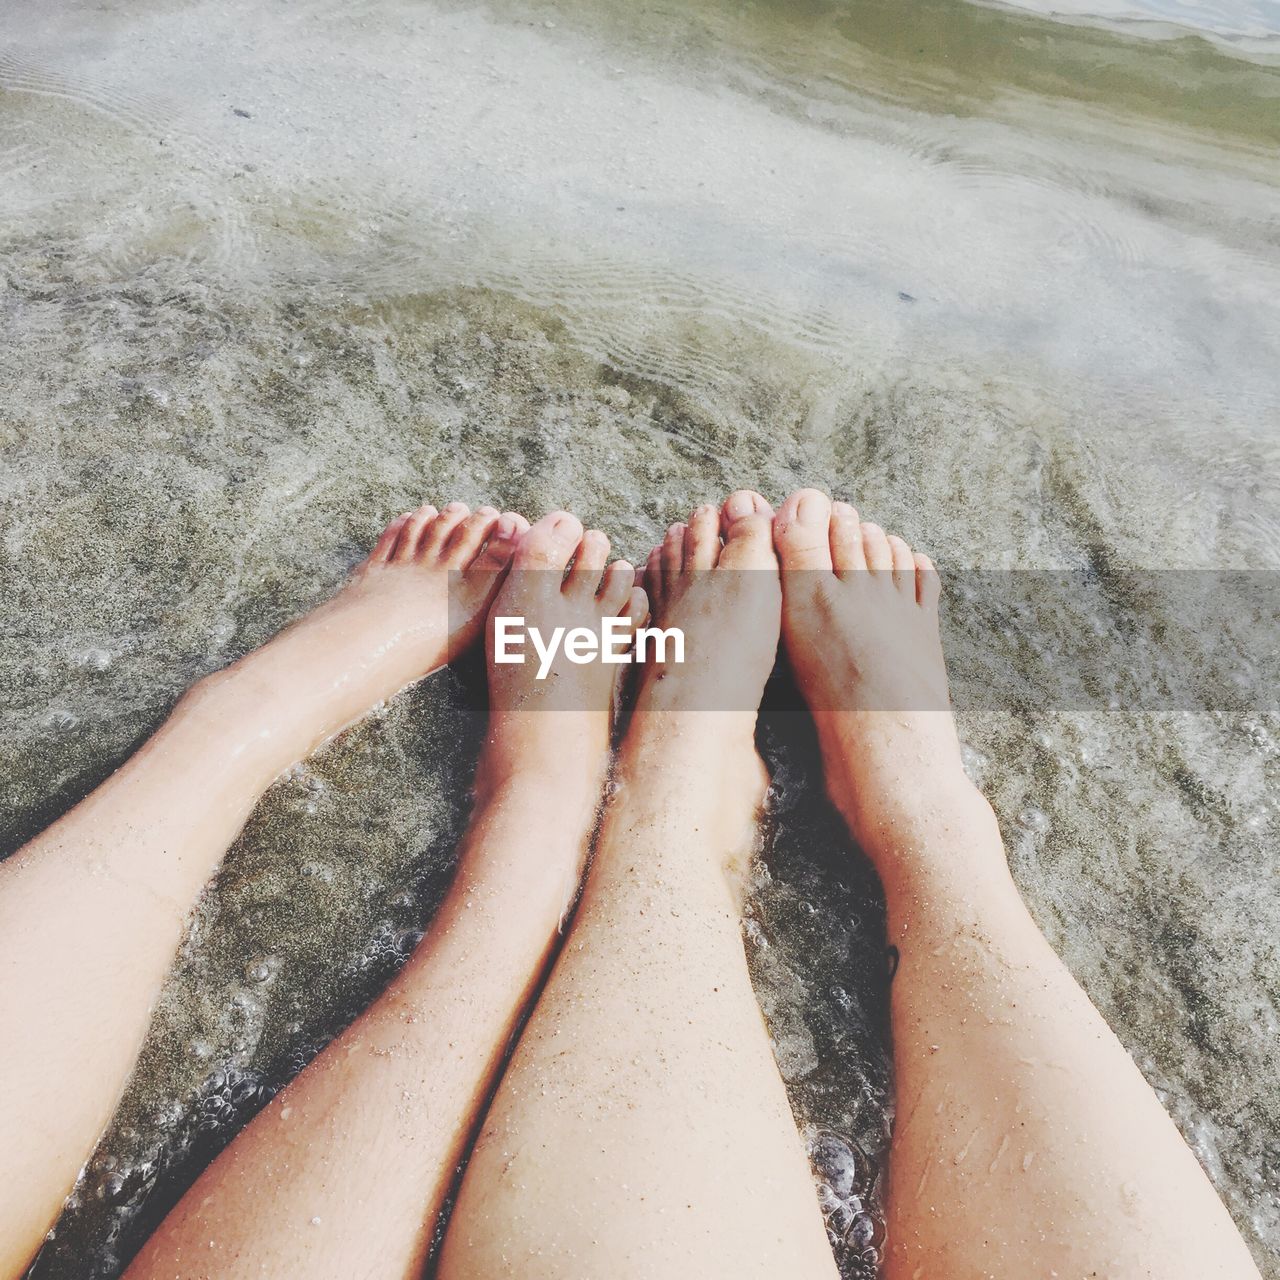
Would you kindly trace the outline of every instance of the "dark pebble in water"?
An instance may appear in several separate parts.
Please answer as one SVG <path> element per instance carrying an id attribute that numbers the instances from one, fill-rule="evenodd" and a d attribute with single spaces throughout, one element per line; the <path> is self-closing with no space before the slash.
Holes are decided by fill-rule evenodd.
<path id="1" fill-rule="evenodd" d="M 859 1157 L 845 1140 L 833 1134 L 820 1134 L 811 1144 L 809 1153 L 812 1164 L 839 1199 L 846 1199 L 852 1194 L 859 1175 Z"/>
<path id="2" fill-rule="evenodd" d="M 248 119 L 251 118 L 251 113 L 241 108 L 233 108 L 233 114 L 239 117 Z"/>
<path id="3" fill-rule="evenodd" d="M 853 1219 L 846 1236 L 847 1242 L 855 1247 L 862 1249 L 871 1245 L 877 1236 L 877 1225 L 875 1221 L 870 1215 L 864 1213 L 858 1215 Z"/>
<path id="4" fill-rule="evenodd" d="M 904 291 L 899 291 L 898 296 L 899 300 L 908 303 L 913 303 L 917 301 L 916 297 Z"/>

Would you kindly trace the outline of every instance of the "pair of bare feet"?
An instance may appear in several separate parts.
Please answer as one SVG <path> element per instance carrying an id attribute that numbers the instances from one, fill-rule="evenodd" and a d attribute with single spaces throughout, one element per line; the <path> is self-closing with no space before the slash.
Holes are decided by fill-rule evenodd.
<path id="1" fill-rule="evenodd" d="M 950 712 L 938 625 L 939 579 L 931 560 L 816 490 L 801 490 L 775 512 L 759 494 L 738 490 L 719 508 L 706 504 L 672 527 L 639 572 L 624 560 L 609 561 L 609 538 L 562 511 L 530 525 L 520 515 L 454 505 L 422 508 L 393 520 L 343 592 L 267 648 L 216 680 L 270 689 L 277 716 L 306 714 L 313 740 L 328 735 L 373 704 L 437 667 L 479 637 L 486 615 L 517 615 L 542 628 L 584 626 L 594 630 L 609 616 L 683 630 L 687 661 L 644 666 L 620 760 L 625 769 L 670 756 L 674 740 L 706 763 L 708 785 L 724 787 L 724 812 L 755 813 L 767 780 L 754 743 L 755 714 L 781 642 L 820 732 L 830 795 L 879 869 L 950 808 L 984 803 L 965 777 Z M 571 711 L 540 715 L 533 665 L 496 665 L 490 662 L 491 725 L 477 784 L 486 791 L 531 768 L 598 779 L 607 765 L 614 686 L 627 667 L 559 663 L 552 678 L 580 683 Z M 919 779 L 927 773 L 929 796 L 923 803 Z M 292 736 L 297 750 L 309 734 L 304 730 Z"/>

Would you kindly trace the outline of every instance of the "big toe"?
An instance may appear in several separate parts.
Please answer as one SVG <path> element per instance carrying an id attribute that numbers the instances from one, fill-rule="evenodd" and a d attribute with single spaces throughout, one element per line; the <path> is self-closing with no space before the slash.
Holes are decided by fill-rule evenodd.
<path id="1" fill-rule="evenodd" d="M 772 518 L 773 514 L 772 508 L 765 498 L 757 492 L 749 490 L 737 490 L 730 494 L 721 508 L 721 533 L 726 536 L 731 525 L 741 518 L 757 515 L 765 515 Z"/>
<path id="2" fill-rule="evenodd" d="M 529 528 L 518 544 L 512 566 L 518 570 L 564 570 L 581 542 L 584 530 L 581 522 L 569 512 L 557 511 L 544 516 Z"/>
<path id="3" fill-rule="evenodd" d="M 719 567 L 744 569 L 761 568 L 776 568 L 777 562 L 772 539 L 773 512 L 766 500 L 757 493 L 743 490 L 733 493 L 722 508 L 721 520 L 725 544 L 719 558 Z"/>
<path id="4" fill-rule="evenodd" d="M 830 543 L 831 503 L 826 494 L 814 489 L 802 489 L 790 496 L 779 511 L 773 525 L 773 536 L 783 570 L 832 570 Z"/>

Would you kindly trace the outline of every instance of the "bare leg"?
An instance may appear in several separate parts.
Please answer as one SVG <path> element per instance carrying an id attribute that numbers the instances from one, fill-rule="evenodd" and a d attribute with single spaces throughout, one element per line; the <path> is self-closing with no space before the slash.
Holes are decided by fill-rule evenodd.
<path id="1" fill-rule="evenodd" d="M 892 1280 L 1027 1280 L 1031 1277 L 1185 1280 L 1257 1276 L 1247 1251 L 1203 1172 L 1129 1057 L 1036 928 L 1011 881 L 993 812 L 964 774 L 948 699 L 937 621 L 939 583 L 931 561 L 811 489 L 792 496 L 779 513 L 774 532 L 784 572 L 784 643 L 819 728 L 831 796 L 881 875 L 887 896 L 889 939 L 901 952 L 892 998 L 898 1116 L 890 1156 L 888 1277 Z"/>
<path id="2" fill-rule="evenodd" d="M 573 930 L 490 1110 L 447 1234 L 440 1269 L 441 1280 L 671 1280 L 675 1277 L 789 1280 L 836 1276 L 810 1174 L 750 983 L 740 935 L 740 885 L 766 780 L 753 738 L 755 711 L 688 710 L 712 683 L 726 678 L 738 687 L 718 689 L 724 707 L 756 707 L 774 660 L 780 602 L 768 507 L 756 495 L 735 494 L 726 505 L 726 546 L 720 547 L 718 511 L 701 507 L 686 526 L 674 526 L 646 579 L 659 623 L 685 628 L 687 664 L 647 674 L 619 759 L 617 786 Z"/>
<path id="3" fill-rule="evenodd" d="M 273 1101 L 208 1169 L 149 1242 L 128 1272 L 130 1279 L 192 1277 L 415 1277 L 421 1275 L 439 1212 L 520 1014 L 539 978 L 578 886 L 608 764 L 611 668 L 596 664 L 564 672 L 581 683 L 570 710 L 524 710 L 534 691 L 534 666 L 491 666 L 492 727 L 478 773 L 477 806 L 461 852 L 458 875 L 426 938 L 383 996 Z M 493 612 L 524 614 L 532 625 L 598 626 L 602 616 L 643 616 L 646 604 L 630 566 L 620 562 L 605 570 L 609 541 L 565 513 L 545 517 L 523 538 Z M 562 590 L 561 574 L 576 552 L 576 562 Z"/>
<path id="4" fill-rule="evenodd" d="M 450 648 L 473 639 L 525 523 L 520 517 L 453 504 L 440 513 L 428 506 L 392 522 L 370 557 L 337 596 L 261 649 L 192 689 L 153 738 L 119 771 L 59 821 L 0 866 L 0 1022 L 7 1046 L 0 1058 L 0 1277 L 17 1276 L 29 1261 L 113 1110 L 142 1040 L 152 1005 L 180 940 L 188 911 L 265 788 L 285 769 L 370 708 L 445 661 Z M 469 619 L 451 636 L 450 621 Z"/>

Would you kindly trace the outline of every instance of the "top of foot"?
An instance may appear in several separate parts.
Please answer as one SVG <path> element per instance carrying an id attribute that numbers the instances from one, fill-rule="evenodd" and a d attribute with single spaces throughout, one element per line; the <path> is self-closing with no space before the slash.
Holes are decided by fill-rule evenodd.
<path id="1" fill-rule="evenodd" d="M 782 603 L 777 560 L 772 541 L 772 510 L 761 496 L 746 490 L 733 493 L 720 510 L 710 505 L 699 506 L 686 522 L 673 524 L 648 559 L 644 575 L 656 627 L 681 629 L 684 636 L 684 663 L 650 663 L 644 667 L 637 709 L 730 711 L 749 714 L 752 725 L 776 658 Z"/>
<path id="2" fill-rule="evenodd" d="M 854 507 L 807 488 L 790 496 L 779 511 L 773 528 L 783 579 L 783 637 L 790 665 L 819 729 L 828 788 L 862 846 L 875 859 L 908 842 L 924 821 L 944 821 L 953 805 L 969 806 L 976 793 L 963 773 L 957 735 L 949 708 L 948 686 L 939 630 L 940 581 L 933 562 L 875 524 L 861 521 Z"/>
<path id="3" fill-rule="evenodd" d="M 684 660 L 644 664 L 635 709 L 622 750 L 622 782 L 661 794 L 664 814 L 700 831 L 719 859 L 732 900 L 739 906 L 769 776 L 754 743 L 757 712 L 776 659 L 782 602 L 776 555 L 772 543 L 772 510 L 760 494 L 738 490 L 721 507 L 699 506 L 686 522 L 674 524 L 648 558 L 645 575 L 655 627 L 680 629 L 684 636 Z"/>
<path id="4" fill-rule="evenodd" d="M 393 618 L 405 614 L 445 625 L 448 650 L 438 655 L 438 662 L 458 654 L 478 638 L 488 609 L 529 525 L 522 515 L 484 506 L 471 513 L 465 503 L 451 502 L 439 511 L 430 504 L 400 515 L 387 526 L 345 593 L 360 601 L 376 599 L 393 610 Z"/>
<path id="5" fill-rule="evenodd" d="M 610 540 L 598 529 L 588 530 L 569 512 L 555 511 L 536 522 L 518 541 L 508 574 L 489 610 L 486 638 L 491 706 L 497 712 L 537 709 L 609 710 L 621 664 L 584 659 L 588 650 L 585 634 L 578 637 L 575 661 L 573 632 L 584 632 L 599 641 L 607 619 L 619 620 L 614 630 L 625 636 L 648 615 L 648 604 L 644 590 L 636 585 L 634 567 L 624 560 L 609 562 Z M 539 656 L 534 631 L 544 644 L 555 644 L 554 657 Z M 505 621 L 504 661 L 498 661 L 499 620 Z M 620 638 L 616 645 L 620 653 L 627 647 Z"/>
<path id="6" fill-rule="evenodd" d="M 895 535 L 888 535 L 876 524 L 860 521 L 857 511 L 847 503 L 831 501 L 818 490 L 802 490 L 788 498 L 775 518 L 774 533 L 785 588 L 784 629 L 789 657 L 806 698 L 815 710 L 885 711 L 948 710 L 949 700 L 939 630 L 940 579 L 932 561 Z"/>
<path id="7" fill-rule="evenodd" d="M 616 652 L 625 654 L 633 628 L 644 621 L 649 609 L 644 590 L 636 585 L 634 567 L 625 561 L 609 562 L 610 542 L 600 530 L 586 530 L 575 516 L 559 510 L 541 518 L 519 539 L 508 573 L 490 609 L 486 634 L 491 725 L 481 769 L 483 777 L 500 779 L 525 770 L 554 768 L 560 776 L 585 776 L 597 782 L 607 758 L 614 702 L 626 665 L 601 661 L 601 645 L 616 632 Z"/>
<path id="8" fill-rule="evenodd" d="M 399 516 L 386 527 L 369 556 L 335 597 L 298 620 L 271 642 L 200 685 L 187 696 L 191 711 L 206 706 L 222 723 L 239 725 L 246 741 L 234 750 L 251 753 L 273 767 L 285 768 L 374 707 L 437 668 L 478 638 L 485 613 L 528 525 L 522 516 L 485 506 L 472 513 L 463 503 L 452 503 L 440 510 L 428 505 Z"/>

